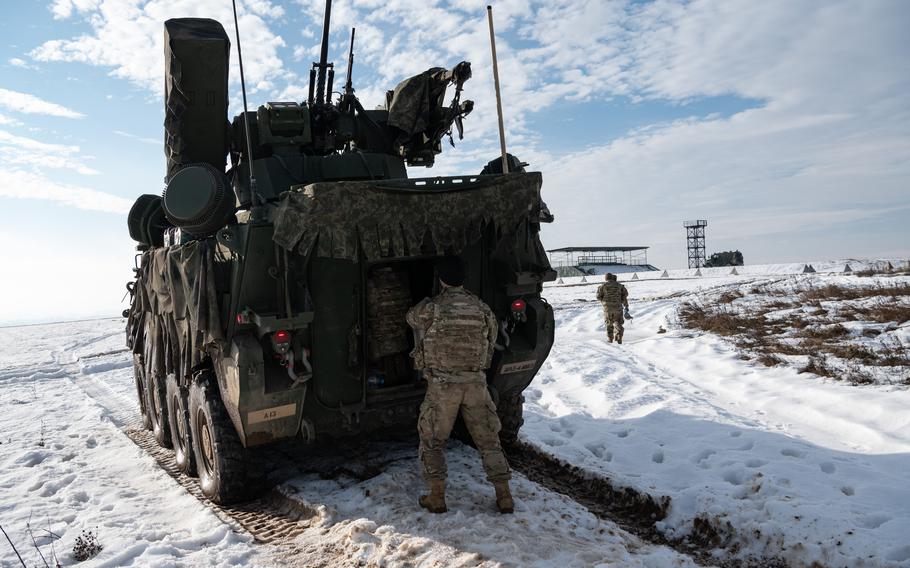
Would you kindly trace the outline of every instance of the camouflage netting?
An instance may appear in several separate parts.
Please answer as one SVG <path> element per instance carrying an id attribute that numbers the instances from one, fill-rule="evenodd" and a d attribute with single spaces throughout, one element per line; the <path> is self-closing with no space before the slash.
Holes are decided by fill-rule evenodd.
<path id="1" fill-rule="evenodd" d="M 447 69 L 436 67 L 401 82 L 388 95 L 388 109 L 389 113 L 388 124 L 401 130 L 409 136 L 426 131 L 432 121 L 433 111 L 444 106 L 444 97 L 449 77 Z"/>
<path id="2" fill-rule="evenodd" d="M 128 342 L 134 353 L 143 354 L 146 376 L 164 376 L 172 372 L 183 378 L 207 356 L 204 348 L 222 338 L 217 295 L 214 284 L 213 241 L 194 241 L 183 245 L 154 249 L 143 253 L 141 265 L 127 327 Z"/>
<path id="3" fill-rule="evenodd" d="M 540 195 L 541 177 L 539 173 L 515 173 L 470 184 L 469 188 L 434 191 L 431 184 L 424 189 L 403 190 L 377 182 L 347 182 L 315 183 L 283 193 L 274 223 L 274 241 L 288 250 L 297 249 L 301 255 L 356 260 L 360 250 L 369 261 L 387 257 L 403 257 L 433 254 L 458 254 L 467 246 L 479 240 L 490 226 L 495 230 L 497 249 L 513 256 L 520 254 L 526 261 L 530 257 L 535 265 L 550 269 L 545 254 L 536 238 L 531 238 L 528 224 L 537 220 L 541 205 Z"/>

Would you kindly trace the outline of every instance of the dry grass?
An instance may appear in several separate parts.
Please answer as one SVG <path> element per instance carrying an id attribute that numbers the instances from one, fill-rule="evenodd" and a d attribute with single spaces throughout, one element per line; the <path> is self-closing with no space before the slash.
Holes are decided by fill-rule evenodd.
<path id="1" fill-rule="evenodd" d="M 729 336 L 739 334 L 754 334 L 755 331 L 764 327 L 763 316 L 750 316 L 725 308 L 706 308 L 703 304 L 693 303 L 685 303 L 681 306 L 679 314 L 686 327 L 694 328 L 724 336 Z"/>
<path id="2" fill-rule="evenodd" d="M 823 301 L 842 300 L 854 300 L 863 298 L 883 296 L 892 298 L 910 296 L 910 284 L 902 283 L 890 285 L 879 284 L 875 286 L 862 287 L 858 286 L 843 286 L 835 284 L 829 284 L 819 287 L 811 287 L 800 292 L 800 298 L 807 303 L 813 300 Z"/>
<path id="3" fill-rule="evenodd" d="M 801 373 L 812 373 L 819 376 L 833 378 L 836 376 L 834 371 L 829 367 L 827 365 L 824 359 L 817 357 L 810 357 L 808 363 L 798 371 Z"/>
<path id="4" fill-rule="evenodd" d="M 737 290 L 733 291 L 726 291 L 720 295 L 717 301 L 723 304 L 729 304 L 738 299 L 744 297 L 743 293 Z"/>
<path id="5" fill-rule="evenodd" d="M 910 320 L 910 306 L 904 298 L 910 296 L 910 284 L 901 282 L 893 284 L 878 283 L 862 287 L 831 284 L 790 289 L 774 288 L 769 285 L 754 286 L 748 294 L 759 297 L 758 306 L 733 303 L 746 295 L 739 291 L 727 291 L 718 296 L 713 303 L 687 302 L 679 308 L 679 320 L 683 326 L 713 333 L 727 338 L 739 348 L 741 360 L 754 360 L 766 366 L 786 365 L 788 356 L 809 359 L 800 371 L 847 381 L 854 384 L 868 384 L 877 382 L 875 377 L 899 375 L 890 381 L 910 384 L 910 372 L 900 375 L 902 368 L 910 367 L 910 355 L 907 348 L 897 339 L 885 333 Z M 854 337 L 843 323 L 853 321 L 889 324 L 884 330 L 868 328 Z M 767 314 L 781 310 L 793 310 L 784 317 L 768 318 Z M 890 370 L 874 371 L 876 367 Z"/>
<path id="6" fill-rule="evenodd" d="M 853 275 L 861 277 L 882 276 L 888 276 L 905 275 L 910 274 L 910 266 L 905 265 L 900 267 L 892 267 L 889 271 L 887 268 L 877 269 L 866 269 L 853 272 Z"/>
<path id="7" fill-rule="evenodd" d="M 869 320 L 881 323 L 895 322 L 900 325 L 910 320 L 910 306 L 907 305 L 881 301 L 867 310 L 866 314 Z"/>
<path id="8" fill-rule="evenodd" d="M 763 352 L 758 355 L 759 356 L 755 359 L 767 367 L 775 366 L 784 363 L 784 360 L 772 353 Z"/>
<path id="9" fill-rule="evenodd" d="M 801 330 L 795 336 L 806 338 L 822 340 L 830 340 L 842 338 L 850 333 L 842 324 L 824 325 L 814 325 L 810 324 L 804 320 L 798 320 L 806 325 L 800 326 L 794 326 Z"/>
<path id="10" fill-rule="evenodd" d="M 866 347 L 854 344 L 848 344 L 844 345 L 831 345 L 826 351 L 838 358 L 851 361 L 858 361 L 867 364 L 876 364 L 879 357 L 874 351 Z"/>
<path id="11" fill-rule="evenodd" d="M 97 536 L 93 530 L 83 530 L 81 534 L 76 537 L 72 552 L 73 558 L 79 562 L 83 562 L 92 558 L 102 551 L 104 547 L 99 541 Z"/>

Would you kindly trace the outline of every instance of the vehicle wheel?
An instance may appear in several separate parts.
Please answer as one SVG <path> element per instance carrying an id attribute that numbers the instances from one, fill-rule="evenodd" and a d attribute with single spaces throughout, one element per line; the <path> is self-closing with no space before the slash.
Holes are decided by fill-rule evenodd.
<path id="1" fill-rule="evenodd" d="M 189 419 L 200 486 L 204 495 L 217 504 L 226 504 L 251 498 L 263 488 L 264 471 L 261 465 L 242 444 L 222 402 L 213 376 L 209 376 L 192 382 L 189 392 Z"/>
<path id="2" fill-rule="evenodd" d="M 145 373 L 141 355 L 133 354 L 134 370 L 134 380 L 139 404 L 142 427 L 147 430 L 151 429 L 151 422 L 148 410 L 147 399 L 148 395 L 146 386 Z"/>
<path id="3" fill-rule="evenodd" d="M 505 446 L 517 444 L 518 438 L 518 433 L 523 423 L 523 409 L 524 397 L 520 390 L 515 392 L 504 393 L 500 396 L 497 405 L 497 413 L 499 416 L 502 427 L 500 433 L 500 437 L 501 443 Z"/>
<path id="4" fill-rule="evenodd" d="M 166 402 L 167 398 L 166 387 L 166 380 L 154 374 L 148 378 L 148 386 L 147 407 L 151 425 L 151 429 L 157 442 L 161 447 L 170 448 L 172 444 L 168 419 Z"/>
<path id="5" fill-rule="evenodd" d="M 188 417 L 188 404 L 186 390 L 179 385 L 175 375 L 169 374 L 166 382 L 167 402 L 167 410 L 170 433 L 175 454 L 175 461 L 178 469 L 187 475 L 196 476 L 196 466 L 194 460 Z"/>

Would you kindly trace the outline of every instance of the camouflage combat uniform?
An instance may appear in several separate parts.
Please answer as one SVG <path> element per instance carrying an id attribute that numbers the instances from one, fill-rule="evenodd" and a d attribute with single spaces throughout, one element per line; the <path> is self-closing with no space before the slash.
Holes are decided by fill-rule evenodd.
<path id="1" fill-rule="evenodd" d="M 628 292 L 624 285 L 614 280 L 609 280 L 598 287 L 597 294 L 597 298 L 603 305 L 605 325 L 608 337 L 608 341 L 612 342 L 615 338 L 618 343 L 622 342 L 624 327 L 623 307 L 628 307 Z"/>
<path id="2" fill-rule="evenodd" d="M 429 481 L 446 479 L 447 471 L 444 448 L 459 411 L 481 455 L 487 478 L 494 484 L 509 481 L 510 470 L 499 441 L 500 422 L 486 384 L 485 369 L 489 368 L 498 331 L 496 317 L 485 303 L 462 287 L 447 287 L 433 299 L 425 299 L 408 311 L 407 321 L 415 331 L 416 346 L 412 354 L 416 368 L 422 369 L 428 383 L 426 397 L 421 406 L 418 427 L 420 439 L 419 453 L 425 478 Z"/>

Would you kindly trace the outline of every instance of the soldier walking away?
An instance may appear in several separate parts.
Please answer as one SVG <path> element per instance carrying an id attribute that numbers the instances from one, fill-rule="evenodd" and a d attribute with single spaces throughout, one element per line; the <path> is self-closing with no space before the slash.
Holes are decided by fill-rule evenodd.
<path id="1" fill-rule="evenodd" d="M 422 370 L 428 383 L 425 399 L 421 406 L 418 427 L 420 442 L 419 453 L 424 476 L 429 486 L 429 493 L 418 498 L 420 505 L 434 513 L 446 513 L 445 490 L 447 471 L 444 449 L 455 421 L 460 413 L 481 456 L 488 480 L 495 486 L 497 508 L 502 513 L 513 513 L 514 505 L 509 486 L 511 472 L 500 445 L 499 434 L 501 427 L 494 403 L 487 388 L 485 371 L 490 365 L 498 330 L 497 318 L 483 301 L 463 288 L 465 269 L 461 259 L 447 256 L 438 263 L 437 270 L 441 292 L 433 298 L 426 298 L 408 311 L 406 318 L 415 335 L 415 349 L 411 354 L 417 368 Z"/>
<path id="2" fill-rule="evenodd" d="M 598 287 L 597 299 L 603 304 L 605 324 L 608 341 L 613 343 L 614 337 L 618 344 L 622 344 L 622 340 L 624 329 L 624 311 L 628 315 L 628 293 L 626 287 L 618 282 L 615 274 L 607 273 L 605 277 L 605 282 Z"/>

